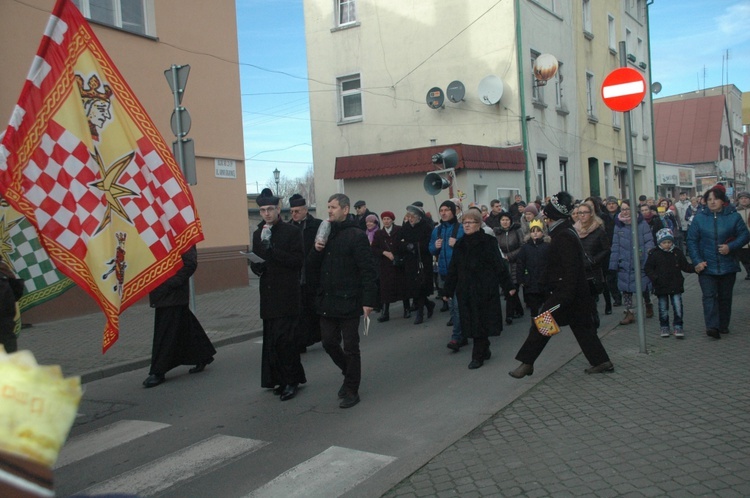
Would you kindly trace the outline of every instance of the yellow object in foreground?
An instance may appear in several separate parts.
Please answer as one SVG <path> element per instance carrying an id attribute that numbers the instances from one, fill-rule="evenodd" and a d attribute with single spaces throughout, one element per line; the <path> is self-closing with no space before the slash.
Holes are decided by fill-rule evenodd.
<path id="1" fill-rule="evenodd" d="M 559 304 L 535 317 L 534 322 L 540 334 L 547 336 L 551 336 L 557 334 L 560 330 L 559 326 L 552 315 L 552 311 L 559 309 Z"/>
<path id="2" fill-rule="evenodd" d="M 74 421 L 82 394 L 79 377 L 63 378 L 60 366 L 39 366 L 31 351 L 21 351 L 8 355 L 0 346 L 0 450 L 21 456 L 51 467 L 55 462 Z"/>

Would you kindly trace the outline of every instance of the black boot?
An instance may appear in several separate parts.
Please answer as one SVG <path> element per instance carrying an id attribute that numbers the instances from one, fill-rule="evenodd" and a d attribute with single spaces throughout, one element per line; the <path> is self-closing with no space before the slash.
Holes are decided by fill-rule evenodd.
<path id="1" fill-rule="evenodd" d="M 383 305 L 383 311 L 381 315 L 377 320 L 379 322 L 387 322 L 389 319 L 389 303 L 387 303 Z"/>
<path id="2" fill-rule="evenodd" d="M 423 310 L 424 309 L 420 308 L 416 310 L 416 317 L 414 323 L 415 325 L 423 323 L 424 319 L 423 314 Z"/>
<path id="3" fill-rule="evenodd" d="M 404 300 L 403 303 L 403 315 L 404 319 L 409 319 L 411 316 L 411 309 L 410 305 L 409 300 Z"/>
<path id="4" fill-rule="evenodd" d="M 440 310 L 440 312 L 444 312 L 449 311 L 449 306 L 448 301 L 443 301 L 442 306 Z"/>
<path id="5" fill-rule="evenodd" d="M 436 305 L 432 300 L 428 299 L 425 304 L 426 304 L 427 310 L 427 318 L 431 318 L 435 309 Z"/>

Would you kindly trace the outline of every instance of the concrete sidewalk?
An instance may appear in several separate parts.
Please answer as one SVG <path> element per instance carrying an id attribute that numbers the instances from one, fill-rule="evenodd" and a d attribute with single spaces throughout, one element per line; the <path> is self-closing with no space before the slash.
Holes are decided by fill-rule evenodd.
<path id="1" fill-rule="evenodd" d="M 385 495 L 393 497 L 451 496 L 598 497 L 703 496 L 750 497 L 750 364 L 747 357 L 750 350 L 750 284 L 741 272 L 735 286 L 730 333 L 717 340 L 706 337 L 697 275 L 687 275 L 684 299 L 685 340 L 659 338 L 658 316 L 646 320 L 648 354 L 640 354 L 636 325 L 616 326 L 602 340 L 617 370 L 612 374 L 584 375 L 580 359 L 569 362 L 451 446 Z M 532 376 L 518 381 L 534 383 Z M 561 333 L 571 333 L 566 326 Z"/>
<path id="2" fill-rule="evenodd" d="M 119 339 L 106 353 L 102 355 L 102 338 L 105 322 L 103 312 L 39 324 L 23 329 L 18 340 L 18 348 L 31 350 L 40 365 L 60 365 L 65 376 L 80 375 L 83 383 L 103 378 L 150 365 L 153 331 L 154 310 L 146 304 L 139 304 L 131 307 L 121 315 Z M 250 280 L 249 286 L 204 294 L 196 296 L 196 314 L 214 345 L 218 347 L 262 335 L 262 321 L 259 314 L 258 278 L 253 276 Z"/>

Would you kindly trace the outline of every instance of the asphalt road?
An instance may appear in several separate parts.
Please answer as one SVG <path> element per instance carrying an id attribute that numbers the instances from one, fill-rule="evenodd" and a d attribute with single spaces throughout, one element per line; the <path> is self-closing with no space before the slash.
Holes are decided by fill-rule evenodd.
<path id="1" fill-rule="evenodd" d="M 479 370 L 468 370 L 470 348 L 452 354 L 445 346 L 450 336 L 447 313 L 437 313 L 420 327 L 398 317 L 385 324 L 373 324 L 368 337 L 362 337 L 363 375 L 360 404 L 348 410 L 338 408 L 337 392 L 343 378 L 318 343 L 302 356 L 308 380 L 296 398 L 285 403 L 260 386 L 260 338 L 221 347 L 214 363 L 202 373 L 188 376 L 186 366 L 172 371 L 166 383 L 149 390 L 140 386 L 147 373 L 146 368 L 87 383 L 77 419 L 54 474 L 58 496 L 122 492 L 170 497 L 317 496 L 380 496 L 568 361 L 578 362 L 581 370 L 587 366 L 571 334 L 559 334 L 538 363 L 533 377 L 519 382 L 506 374 L 518 364 L 513 358 L 528 332 L 528 317 L 507 327 L 500 338 L 492 338 L 492 358 Z M 113 424 L 133 423 L 122 431 L 135 439 L 118 442 Z M 392 316 L 400 317 L 400 308 L 393 309 Z"/>

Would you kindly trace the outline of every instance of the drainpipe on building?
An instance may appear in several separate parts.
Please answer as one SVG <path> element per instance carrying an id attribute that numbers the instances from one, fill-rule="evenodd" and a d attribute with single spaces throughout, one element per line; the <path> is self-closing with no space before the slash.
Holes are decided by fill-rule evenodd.
<path id="1" fill-rule="evenodd" d="M 650 23 L 649 6 L 656 0 L 649 0 L 646 4 L 645 15 L 646 13 L 646 21 L 649 63 L 648 64 L 649 86 L 648 90 L 649 94 L 650 109 L 651 115 L 651 139 L 653 159 L 653 171 L 655 198 L 658 198 L 658 188 L 656 168 L 655 126 L 654 118 L 653 95 L 650 86 L 653 83 L 652 78 L 652 63 L 651 56 L 650 33 Z M 679 190 L 679 174 L 677 189 Z"/>
<path id="2" fill-rule="evenodd" d="M 529 167 L 530 162 L 529 159 L 528 140 L 526 114 L 525 109 L 525 87 L 523 74 L 524 72 L 522 43 L 521 32 L 521 24 L 519 0 L 515 0 L 514 5 L 516 17 L 516 36 L 518 65 L 519 93 L 521 112 L 522 144 L 526 163 L 524 173 L 526 196 L 526 201 L 531 202 L 530 180 Z M 541 191 L 538 195 L 542 195 Z"/>

